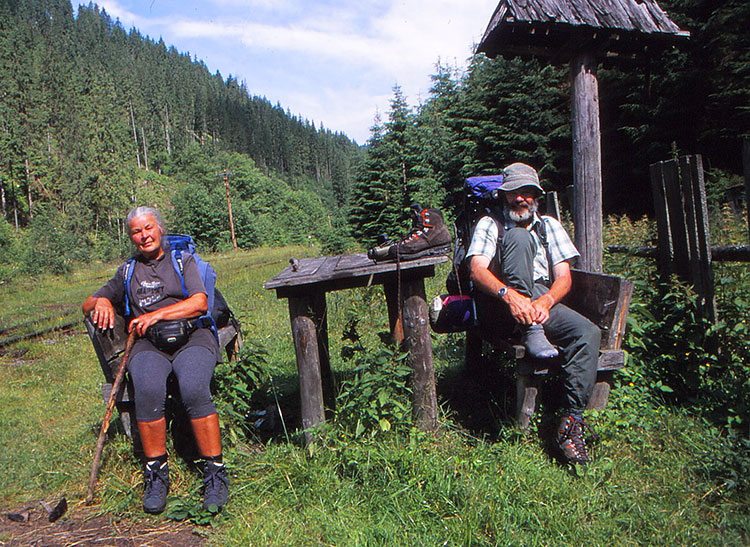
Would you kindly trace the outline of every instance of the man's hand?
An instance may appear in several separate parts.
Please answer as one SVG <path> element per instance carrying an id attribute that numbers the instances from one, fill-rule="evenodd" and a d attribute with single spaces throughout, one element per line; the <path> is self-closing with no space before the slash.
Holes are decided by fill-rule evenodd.
<path id="1" fill-rule="evenodd" d="M 555 303 L 554 298 L 548 293 L 546 293 L 532 302 L 530 303 L 534 309 L 534 321 L 539 324 L 544 324 L 549 318 L 549 314 L 550 310 Z"/>
<path id="2" fill-rule="evenodd" d="M 501 299 L 509 306 L 510 312 L 516 322 L 520 324 L 530 325 L 538 321 L 536 318 L 538 314 L 532 303 L 530 298 L 509 287 L 507 292 Z"/>

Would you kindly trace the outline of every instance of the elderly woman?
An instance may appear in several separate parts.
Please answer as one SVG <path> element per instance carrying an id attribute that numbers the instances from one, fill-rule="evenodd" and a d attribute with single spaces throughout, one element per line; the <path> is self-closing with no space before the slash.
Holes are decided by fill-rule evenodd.
<path id="1" fill-rule="evenodd" d="M 189 252 L 183 256 L 183 274 L 188 296 L 184 297 L 181 281 L 171 261 L 163 223 L 157 210 L 147 207 L 136 207 L 126 217 L 130 239 L 137 250 L 127 299 L 129 310 L 129 332 L 136 331 L 138 337 L 131 351 L 128 368 L 135 395 L 135 414 L 146 459 L 144 475 L 145 485 L 143 507 L 146 512 L 159 513 L 165 509 L 169 480 L 166 447 L 166 433 L 165 406 L 167 377 L 174 372 L 189 417 L 199 451 L 206 461 L 204 471 L 204 507 L 221 507 L 227 502 L 228 480 L 223 462 L 218 415 L 210 394 L 210 383 L 219 354 L 217 340 L 210 328 L 200 328 L 193 319 L 207 312 L 207 294 L 193 257 Z M 123 309 L 126 301 L 125 265 L 122 265 L 110 280 L 83 303 L 83 312 L 100 329 L 114 328 L 116 308 Z M 175 344 L 174 337 L 158 335 L 165 326 L 180 328 L 189 334 Z"/>

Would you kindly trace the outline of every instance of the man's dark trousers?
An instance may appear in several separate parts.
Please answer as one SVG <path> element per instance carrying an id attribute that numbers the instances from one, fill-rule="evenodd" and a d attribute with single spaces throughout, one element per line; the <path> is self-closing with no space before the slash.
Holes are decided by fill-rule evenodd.
<path id="1" fill-rule="evenodd" d="M 543 324 L 545 334 L 550 342 L 558 346 L 564 363 L 562 367 L 563 384 L 566 410 L 580 415 L 585 409 L 595 383 L 601 336 L 601 330 L 585 317 L 559 302 L 551 308 L 549 320 Z M 533 261 L 537 248 L 536 240 L 526 228 L 517 227 L 506 231 L 498 244 L 497 253 L 491 264 L 491 270 L 502 281 L 524 295 L 537 298 L 550 289 L 539 280 L 533 281 Z M 480 293 L 477 297 L 477 307 L 480 323 L 485 329 L 489 326 L 505 336 L 510 335 L 518 325 L 514 320 L 507 305 L 495 298 Z"/>

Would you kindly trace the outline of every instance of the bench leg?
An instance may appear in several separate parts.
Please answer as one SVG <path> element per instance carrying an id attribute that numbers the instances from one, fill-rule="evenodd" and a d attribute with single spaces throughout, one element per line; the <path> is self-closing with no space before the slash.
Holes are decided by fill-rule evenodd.
<path id="1" fill-rule="evenodd" d="M 407 360 L 411 365 L 413 371 L 411 380 L 412 396 L 412 413 L 414 424 L 422 430 L 430 432 L 437 430 L 437 405 L 436 388 L 427 304 L 423 278 L 409 280 L 402 280 L 403 296 L 403 321 L 404 345 L 408 352 Z"/>
<path id="2" fill-rule="evenodd" d="M 529 426 L 531 418 L 535 410 L 536 399 L 538 391 L 537 382 L 533 375 L 520 374 L 516 373 L 516 419 L 519 426 L 522 430 L 527 430 Z"/>
<path id="3" fill-rule="evenodd" d="M 613 375 L 613 371 L 599 371 L 597 374 L 597 379 L 587 405 L 587 409 L 604 409 L 607 405 L 609 394 L 611 390 Z"/>
<path id="4" fill-rule="evenodd" d="M 314 318 L 313 303 L 309 297 L 290 297 L 288 301 L 299 376 L 301 403 L 302 426 L 305 431 L 304 436 L 307 445 L 315 440 L 309 429 L 324 421 L 324 403 L 321 373 L 318 332 Z"/>

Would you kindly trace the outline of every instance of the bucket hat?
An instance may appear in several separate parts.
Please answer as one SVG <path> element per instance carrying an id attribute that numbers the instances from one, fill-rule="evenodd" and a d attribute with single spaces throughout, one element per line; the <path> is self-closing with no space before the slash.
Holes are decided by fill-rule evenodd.
<path id="1" fill-rule="evenodd" d="M 503 169 L 503 183 L 499 190 L 506 191 L 513 191 L 523 187 L 529 186 L 538 189 L 542 195 L 544 191 L 540 183 L 537 171 L 532 167 L 523 163 L 513 163 Z"/>

